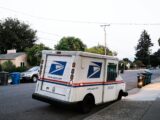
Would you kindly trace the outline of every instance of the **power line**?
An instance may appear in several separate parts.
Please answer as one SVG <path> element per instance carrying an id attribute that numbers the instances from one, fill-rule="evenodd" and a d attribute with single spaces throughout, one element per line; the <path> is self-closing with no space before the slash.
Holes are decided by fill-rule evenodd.
<path id="1" fill-rule="evenodd" d="M 39 37 L 37 38 L 39 38 L 38 41 L 40 39 L 52 41 L 57 41 L 51 38 Z"/>
<path id="2" fill-rule="evenodd" d="M 37 16 L 32 15 L 27 13 L 21 12 L 8 8 L 0 6 L 1 10 L 2 9 L 16 13 L 17 13 L 30 17 L 35 18 L 39 20 L 45 20 L 50 21 L 63 22 L 75 23 L 79 23 L 90 24 L 105 24 L 101 22 L 97 22 L 85 21 L 80 21 L 68 20 L 56 19 L 52 18 L 48 18 Z"/>
<path id="3" fill-rule="evenodd" d="M 129 26 L 127 25 L 132 26 L 159 26 L 160 24 L 160 23 L 115 23 L 117 22 L 109 23 L 103 22 L 89 21 L 82 21 L 68 20 L 57 19 L 51 18 L 47 18 L 39 16 L 35 16 L 27 13 L 22 12 L 8 8 L 0 6 L 0 9 L 2 9 L 16 13 L 17 13 L 30 17 L 35 18 L 39 20 L 53 21 L 60 22 L 74 23 L 89 24 L 96 24 L 100 25 L 103 24 L 118 25 L 124 25 Z"/>
<path id="4" fill-rule="evenodd" d="M 40 30 L 36 30 L 40 33 L 51 35 L 59 37 L 63 37 L 62 36 L 54 33 L 45 32 Z"/>
<path id="5" fill-rule="evenodd" d="M 160 24 L 160 23 L 110 23 L 110 25 L 125 25 L 128 26 L 126 25 L 133 26 L 159 26 Z"/>

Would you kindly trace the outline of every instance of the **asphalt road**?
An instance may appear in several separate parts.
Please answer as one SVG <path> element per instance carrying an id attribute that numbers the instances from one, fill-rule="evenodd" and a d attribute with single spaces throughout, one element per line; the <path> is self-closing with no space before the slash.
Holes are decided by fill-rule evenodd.
<path id="1" fill-rule="evenodd" d="M 75 106 L 69 106 L 57 105 L 56 107 L 49 104 L 32 99 L 32 97 L 31 96 L 34 91 L 35 87 L 35 83 L 26 83 L 24 84 L 16 85 L 0 86 L 0 120 L 80 120 L 90 115 L 107 106 L 111 104 L 112 103 L 108 103 L 104 105 L 100 105 L 95 107 L 91 113 L 87 114 L 83 114 L 79 113 L 79 111 L 75 109 Z"/>
<path id="2" fill-rule="evenodd" d="M 128 70 L 123 72 L 125 73 L 121 74 L 121 75 L 124 80 L 126 83 L 126 89 L 129 90 L 137 87 L 137 74 L 145 71 L 142 69 L 140 70 Z M 152 76 L 151 79 L 153 80 L 160 76 L 160 70 L 158 69 L 154 69 L 156 70 L 149 70 L 152 72 Z"/>
<path id="3" fill-rule="evenodd" d="M 16 85 L 0 86 L 0 120 L 80 120 L 86 117 L 111 104 L 113 103 L 108 103 L 104 105 L 96 106 L 91 113 L 87 114 L 82 114 L 77 111 L 74 107 L 68 106 L 59 105 L 55 107 L 46 103 L 35 100 L 32 99 L 31 96 L 34 91 L 35 87 L 35 83 L 23 83 L 25 84 Z M 127 84 L 127 89 L 131 89 L 135 87 L 136 87 L 137 78 L 136 78 L 138 71 L 134 70 L 136 71 L 125 71 L 125 72 L 122 76 L 126 82 Z M 158 71 L 154 71 L 153 73 L 153 77 L 151 78 L 155 78 L 159 76 L 160 76 L 160 72 Z"/>

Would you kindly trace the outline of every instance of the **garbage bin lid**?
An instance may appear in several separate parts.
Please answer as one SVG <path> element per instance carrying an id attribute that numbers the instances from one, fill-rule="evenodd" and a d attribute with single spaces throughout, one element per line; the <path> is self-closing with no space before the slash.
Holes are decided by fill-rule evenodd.
<path id="1" fill-rule="evenodd" d="M 146 69 L 145 68 L 144 72 L 151 73 L 152 73 L 150 70 Z"/>
<path id="2" fill-rule="evenodd" d="M 19 74 L 21 72 L 12 72 L 11 75 L 12 73 L 15 74 Z"/>
<path id="3" fill-rule="evenodd" d="M 2 71 L 0 73 L 8 73 L 10 72 Z"/>
<path id="4" fill-rule="evenodd" d="M 18 74 L 19 76 L 20 72 L 13 72 L 9 74 L 13 75 L 17 75 Z"/>

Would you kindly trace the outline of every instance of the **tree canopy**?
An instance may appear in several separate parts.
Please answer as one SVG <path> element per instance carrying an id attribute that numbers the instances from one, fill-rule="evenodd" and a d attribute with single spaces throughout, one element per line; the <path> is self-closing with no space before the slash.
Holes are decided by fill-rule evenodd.
<path id="1" fill-rule="evenodd" d="M 25 50 L 27 54 L 27 60 L 29 64 L 29 65 L 33 66 L 38 65 L 40 64 L 41 56 L 42 49 L 43 50 L 50 50 L 50 48 L 45 46 L 44 44 L 35 44 L 34 46 L 30 48 L 26 48 L 26 50 Z"/>
<path id="2" fill-rule="evenodd" d="M 144 30 L 141 35 L 139 41 L 138 39 L 138 43 L 136 47 L 136 55 L 135 53 L 136 57 L 136 60 L 138 60 L 142 61 L 144 65 L 146 65 L 150 64 L 150 47 L 154 46 L 153 45 L 153 43 L 152 43 L 149 35 L 146 30 Z"/>
<path id="3" fill-rule="evenodd" d="M 157 51 L 150 56 L 151 60 L 151 65 L 154 67 L 158 66 L 159 64 L 160 66 L 160 49 L 157 50 Z"/>
<path id="4" fill-rule="evenodd" d="M 36 31 L 30 28 L 31 27 L 27 24 L 18 20 L 19 19 L 6 18 L 5 20 L 1 21 L 0 22 L 0 53 L 7 53 L 5 52 L 9 49 L 16 49 L 18 53 L 19 51 L 22 52 L 24 51 L 26 47 L 32 47 L 37 39 L 36 35 Z"/>
<path id="5" fill-rule="evenodd" d="M 160 47 L 160 37 L 158 40 L 158 44 Z"/>
<path id="6" fill-rule="evenodd" d="M 74 51 L 84 51 L 86 47 L 86 46 L 79 38 L 71 37 L 63 37 L 59 42 L 58 44 L 53 47 L 57 50 L 61 50 Z"/>
<path id="7" fill-rule="evenodd" d="M 86 49 L 86 52 L 88 52 L 100 54 L 104 55 L 105 53 L 104 48 L 106 48 L 102 45 L 99 45 Z M 118 53 L 114 52 L 113 52 L 107 48 L 106 50 L 106 54 L 108 55 L 112 55 L 110 56 L 115 55 Z"/>

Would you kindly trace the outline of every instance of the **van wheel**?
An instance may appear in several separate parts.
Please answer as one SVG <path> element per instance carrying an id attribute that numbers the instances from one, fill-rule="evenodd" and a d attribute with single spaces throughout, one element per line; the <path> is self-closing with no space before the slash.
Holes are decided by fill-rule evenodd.
<path id="1" fill-rule="evenodd" d="M 122 89 L 119 93 L 117 100 L 118 100 L 118 101 L 122 99 L 123 92 Z"/>
<path id="2" fill-rule="evenodd" d="M 37 82 L 38 78 L 35 74 L 32 78 L 32 82 L 35 82 L 33 83 Z"/>
<path id="3" fill-rule="evenodd" d="M 95 104 L 93 96 L 89 95 L 88 95 L 82 100 L 84 101 L 81 101 L 79 105 L 80 109 L 81 112 L 84 113 L 89 113 L 91 111 Z"/>

